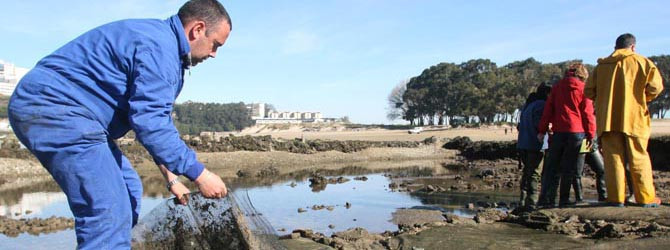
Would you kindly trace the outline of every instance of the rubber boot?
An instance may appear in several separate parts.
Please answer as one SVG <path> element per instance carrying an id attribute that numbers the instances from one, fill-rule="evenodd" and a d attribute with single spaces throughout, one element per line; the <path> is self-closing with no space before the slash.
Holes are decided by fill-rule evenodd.
<path id="1" fill-rule="evenodd" d="M 586 158 L 587 162 L 596 175 L 596 187 L 598 195 L 598 201 L 605 201 L 607 198 L 604 168 L 604 164 L 602 156 L 597 149 L 589 153 Z"/>
<path id="2" fill-rule="evenodd" d="M 570 203 L 570 192 L 574 180 L 574 176 L 568 175 L 563 175 L 561 178 L 560 182 L 559 203 L 559 207 L 565 207 L 569 206 L 574 205 L 574 203 Z"/>
<path id="3" fill-rule="evenodd" d="M 573 183 L 573 188 L 575 195 L 575 201 L 576 203 L 580 203 L 583 202 L 582 187 L 581 178 L 574 178 Z"/>

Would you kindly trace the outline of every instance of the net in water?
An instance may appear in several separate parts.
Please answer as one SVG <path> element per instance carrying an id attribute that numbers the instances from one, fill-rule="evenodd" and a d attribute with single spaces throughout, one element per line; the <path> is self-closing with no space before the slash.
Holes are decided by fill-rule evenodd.
<path id="1" fill-rule="evenodd" d="M 132 231 L 132 241 L 133 249 L 281 249 L 285 249 L 279 242 L 274 230 L 267 220 L 256 210 L 246 193 L 239 195 L 231 192 L 223 199 L 207 199 L 197 192 L 188 196 L 188 205 L 178 205 L 173 198 L 162 202 L 148 214 L 141 219 Z"/>

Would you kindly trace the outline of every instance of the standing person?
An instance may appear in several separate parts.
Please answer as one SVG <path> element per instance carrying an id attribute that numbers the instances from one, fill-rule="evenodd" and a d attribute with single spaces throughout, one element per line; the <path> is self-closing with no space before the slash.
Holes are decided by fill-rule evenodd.
<path id="1" fill-rule="evenodd" d="M 650 133 L 650 116 L 647 104 L 658 96 L 663 89 L 663 85 L 661 75 L 652 61 L 636 53 L 636 38 L 631 34 L 627 33 L 619 36 L 616 41 L 615 50 L 609 57 L 599 59 L 592 75 L 585 90 L 585 95 L 589 98 L 594 99 L 598 126 L 597 131 L 602 144 L 608 197 L 608 201 L 616 206 L 623 206 L 626 198 L 625 181 L 625 164 L 629 164 L 636 202 L 648 207 L 658 206 L 660 201 L 655 194 L 650 159 L 646 150 Z"/>
<path id="2" fill-rule="evenodd" d="M 569 66 L 564 78 L 555 85 L 546 103 L 538 131 L 538 140 L 542 141 L 551 123 L 553 133 L 549 147 L 546 167 L 547 175 L 545 187 L 546 191 L 542 203 L 546 206 L 554 206 L 556 194 L 560 178 L 560 189 L 559 206 L 572 205 L 569 201 L 570 191 L 579 169 L 583 169 L 584 155 L 579 152 L 585 137 L 590 144 L 595 132 L 595 124 L 593 114 L 593 105 L 591 101 L 583 96 L 584 82 L 588 76 L 588 71 L 582 63 L 574 63 Z"/>
<path id="3" fill-rule="evenodd" d="M 140 178 L 114 142 L 131 130 L 159 165 L 163 173 L 171 178 L 169 188 L 178 197 L 189 190 L 175 182 L 177 175 L 183 175 L 195 183 L 206 198 L 218 198 L 226 195 L 227 189 L 220 177 L 210 172 L 196 159 L 196 155 L 180 138 L 171 118 L 174 103 L 183 86 L 184 71 L 210 57 L 215 57 L 217 48 L 225 43 L 231 30 L 230 18 L 224 7 L 216 0 L 191 0 L 184 4 L 177 14 L 165 20 L 145 19 L 122 20 L 101 26 L 85 33 L 44 58 L 21 80 L 11 98 L 8 110 L 10 121 L 18 138 L 39 160 L 66 194 L 69 206 L 74 216 L 78 249 L 130 249 L 131 228 L 138 220 L 142 190 Z"/>
<path id="4" fill-rule="evenodd" d="M 521 189 L 520 202 L 521 206 L 531 210 L 535 209 L 538 198 L 538 186 L 542 169 L 541 163 L 544 156 L 543 143 L 537 141 L 536 136 L 538 133 L 538 126 L 542 115 L 546 100 L 551 90 L 551 85 L 549 82 L 540 84 L 534 93 L 529 96 L 521 112 L 520 118 L 517 149 L 519 150 L 521 161 L 523 168 L 523 174 L 521 180 Z"/>

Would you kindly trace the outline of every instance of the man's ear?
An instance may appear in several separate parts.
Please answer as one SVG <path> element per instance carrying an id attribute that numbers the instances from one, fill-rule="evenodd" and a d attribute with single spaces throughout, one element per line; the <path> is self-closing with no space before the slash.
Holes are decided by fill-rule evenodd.
<path id="1" fill-rule="evenodd" d="M 631 49 L 634 53 L 635 52 L 636 46 L 634 43 L 632 46 L 631 44 Z"/>
<path id="2" fill-rule="evenodd" d="M 190 30 L 188 32 L 189 40 L 193 41 L 205 35 L 205 23 L 202 21 L 194 21 L 191 26 Z"/>

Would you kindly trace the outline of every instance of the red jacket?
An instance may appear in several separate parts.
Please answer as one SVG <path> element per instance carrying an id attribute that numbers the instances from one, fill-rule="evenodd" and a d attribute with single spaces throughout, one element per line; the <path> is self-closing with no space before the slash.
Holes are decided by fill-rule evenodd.
<path id="1" fill-rule="evenodd" d="M 552 89 L 551 93 L 546 102 L 541 120 L 539 125 L 538 132 L 543 134 L 547 132 L 549 123 L 551 123 L 553 132 L 585 133 L 587 139 L 593 139 L 596 129 L 593 106 L 592 101 L 584 96 L 584 91 L 585 83 L 576 77 L 570 76 L 566 76 L 557 84 Z"/>

